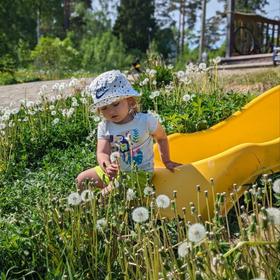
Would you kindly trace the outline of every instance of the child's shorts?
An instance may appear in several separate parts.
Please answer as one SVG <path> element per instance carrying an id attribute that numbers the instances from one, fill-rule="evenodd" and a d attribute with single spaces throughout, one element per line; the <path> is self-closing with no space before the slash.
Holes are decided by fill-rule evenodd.
<path id="1" fill-rule="evenodd" d="M 153 178 L 153 174 L 152 172 L 142 171 L 138 171 L 136 172 L 123 172 L 123 176 L 124 175 L 129 178 L 129 182 L 136 183 L 138 183 L 141 187 L 145 188 L 144 187 L 151 184 L 152 176 Z M 110 179 L 109 177 L 100 166 L 97 166 L 93 168 L 96 172 L 99 178 L 107 185 L 109 184 L 111 180 Z M 121 175 L 119 175 L 118 174 L 117 179 L 121 179 Z"/>

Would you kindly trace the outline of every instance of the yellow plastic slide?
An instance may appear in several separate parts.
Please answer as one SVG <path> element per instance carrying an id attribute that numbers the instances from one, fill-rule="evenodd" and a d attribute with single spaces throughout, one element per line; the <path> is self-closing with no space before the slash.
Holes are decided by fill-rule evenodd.
<path id="1" fill-rule="evenodd" d="M 173 173 L 163 167 L 156 144 L 155 148 L 155 175 L 153 180 L 156 190 L 156 195 L 165 194 L 172 198 L 174 189 L 177 191 L 176 195 L 177 215 L 183 216 L 182 207 L 186 208 L 186 218 L 191 221 L 195 221 L 190 211 L 190 203 L 193 202 L 197 211 L 204 219 L 208 219 L 208 212 L 213 213 L 213 193 L 226 193 L 226 212 L 231 207 L 230 194 L 233 190 L 233 185 L 237 183 L 238 197 L 246 190 L 242 185 L 252 183 L 260 174 L 280 171 L 280 85 L 279 85 L 257 97 L 236 113 L 226 120 L 204 131 L 188 134 L 173 134 L 168 136 L 171 156 L 172 160 L 183 164 Z M 168 217 L 174 217 L 174 212 L 170 207 L 161 211 L 162 215 Z M 200 185 L 200 192 L 196 191 L 196 185 Z M 208 193 L 208 203 L 205 197 L 206 189 Z"/>

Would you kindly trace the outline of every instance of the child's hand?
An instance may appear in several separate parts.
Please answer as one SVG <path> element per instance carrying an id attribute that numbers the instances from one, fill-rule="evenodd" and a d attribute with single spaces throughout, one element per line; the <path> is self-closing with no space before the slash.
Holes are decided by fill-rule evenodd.
<path id="1" fill-rule="evenodd" d="M 110 178 L 112 179 L 116 177 L 119 170 L 119 168 L 118 164 L 114 163 L 109 164 L 107 167 L 106 165 L 105 171 Z"/>
<path id="2" fill-rule="evenodd" d="M 177 163 L 169 160 L 169 161 L 164 162 L 165 167 L 172 172 L 174 172 L 174 168 L 175 168 L 182 165 L 181 163 Z"/>

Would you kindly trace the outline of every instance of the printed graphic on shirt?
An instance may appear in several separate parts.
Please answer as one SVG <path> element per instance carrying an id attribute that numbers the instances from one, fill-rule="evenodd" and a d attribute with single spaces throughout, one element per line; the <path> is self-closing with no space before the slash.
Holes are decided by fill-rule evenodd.
<path id="1" fill-rule="evenodd" d="M 116 145 L 120 153 L 122 159 L 125 164 L 130 165 L 131 165 L 132 161 L 136 164 L 136 165 L 140 165 L 143 161 L 143 152 L 139 149 L 141 148 L 133 149 L 133 144 L 137 143 L 139 141 L 140 135 L 138 129 L 133 129 L 131 132 L 127 131 L 122 135 L 110 136 L 111 141 Z M 132 145 L 131 150 L 130 148 L 130 144 Z M 132 156 L 132 160 L 131 159 Z"/>

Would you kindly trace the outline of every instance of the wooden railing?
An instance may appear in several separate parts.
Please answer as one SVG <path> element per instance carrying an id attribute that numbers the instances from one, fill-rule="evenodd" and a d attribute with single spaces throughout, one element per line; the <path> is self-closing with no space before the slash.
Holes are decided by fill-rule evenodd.
<path id="1" fill-rule="evenodd" d="M 271 53 L 273 52 L 273 47 L 280 47 L 280 20 L 275 20 L 263 17 L 258 15 L 235 12 L 233 15 L 233 26 L 231 34 L 231 41 L 233 45 L 231 48 L 231 56 L 240 55 L 260 54 Z"/>

